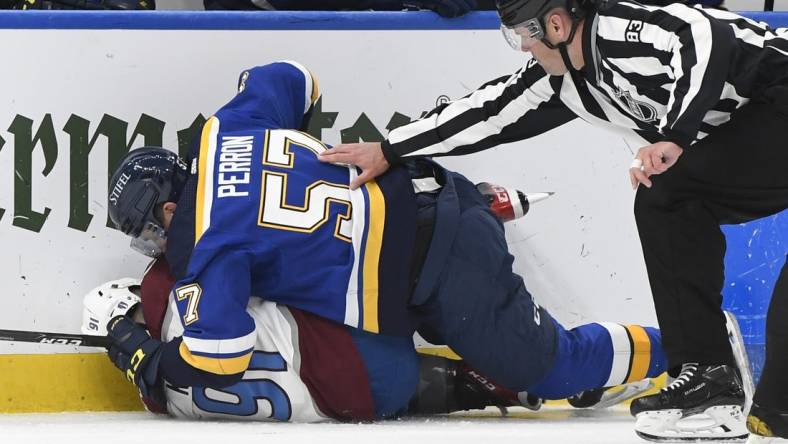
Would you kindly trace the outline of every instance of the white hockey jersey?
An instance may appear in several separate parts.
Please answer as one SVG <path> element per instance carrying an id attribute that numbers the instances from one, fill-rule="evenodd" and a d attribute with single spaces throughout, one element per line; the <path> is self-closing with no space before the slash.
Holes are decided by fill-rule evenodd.
<path id="1" fill-rule="evenodd" d="M 365 363 L 354 342 L 350 328 L 294 308 L 287 308 L 252 296 L 247 305 L 247 312 L 255 324 L 255 342 L 250 364 L 241 381 L 231 386 L 218 389 L 177 387 L 165 381 L 165 395 L 167 399 L 167 412 L 176 417 L 196 419 L 213 418 L 310 422 L 321 421 L 329 418 L 344 421 L 369 421 L 375 419 L 375 407 Z M 161 257 L 151 263 L 142 280 L 141 291 L 142 307 L 148 329 L 153 338 L 171 341 L 183 332 L 176 305 L 170 295 L 175 281 L 165 258 Z M 213 351 L 203 343 L 197 343 L 201 347 Z"/>
<path id="2" fill-rule="evenodd" d="M 298 344 L 298 330 L 295 320 L 287 308 L 258 298 L 251 298 L 246 310 L 256 323 L 256 343 L 249 368 L 240 382 L 222 390 L 194 387 L 179 388 L 166 384 L 165 389 L 168 413 L 176 417 L 193 419 L 214 418 L 257 421 L 266 420 L 305 422 L 316 422 L 330 419 L 320 412 L 307 387 L 300 377 L 300 354 Z M 172 313 L 178 313 L 174 300 L 170 299 L 162 330 L 163 339 L 168 341 L 182 334 L 183 328 L 177 317 Z"/>

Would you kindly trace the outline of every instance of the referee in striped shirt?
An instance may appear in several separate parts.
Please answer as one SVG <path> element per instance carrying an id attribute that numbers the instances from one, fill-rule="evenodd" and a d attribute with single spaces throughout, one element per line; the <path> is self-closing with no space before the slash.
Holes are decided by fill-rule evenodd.
<path id="1" fill-rule="evenodd" d="M 350 186 L 356 187 L 410 157 L 460 155 L 535 136 L 579 117 L 594 125 L 635 131 L 645 140 L 633 161 L 629 173 L 636 195 L 635 214 L 663 340 L 670 364 L 679 378 L 659 394 L 633 402 L 633 414 L 678 409 L 685 413 L 718 405 L 739 406 L 745 402 L 721 310 L 725 240 L 719 224 L 741 223 L 776 213 L 788 207 L 788 29 L 774 29 L 727 11 L 675 4 L 657 8 L 626 0 L 497 0 L 505 38 L 514 48 L 533 55 L 517 73 L 488 82 L 464 98 L 440 105 L 416 121 L 392 131 L 383 143 L 341 144 L 323 154 L 320 160 L 355 164 L 363 171 Z M 788 304 L 788 270 L 782 268 L 768 314 L 766 363 L 756 393 L 749 426 L 759 436 L 775 435 L 788 438 Z M 721 437 L 742 437 L 742 426 Z"/>

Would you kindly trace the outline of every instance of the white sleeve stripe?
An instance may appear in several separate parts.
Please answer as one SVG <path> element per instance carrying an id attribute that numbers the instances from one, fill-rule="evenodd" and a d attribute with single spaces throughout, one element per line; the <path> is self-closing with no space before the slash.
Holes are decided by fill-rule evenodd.
<path id="1" fill-rule="evenodd" d="M 623 72 L 627 73 L 631 73 L 654 76 L 659 75 L 667 75 L 672 76 L 672 73 L 669 73 L 667 67 L 656 57 L 640 57 L 618 58 L 609 57 L 604 61 L 615 66 Z"/>
<path id="2" fill-rule="evenodd" d="M 299 63 L 294 61 L 288 60 L 282 60 L 281 63 L 287 63 L 292 65 L 301 71 L 304 76 L 305 82 L 304 107 L 304 113 L 306 113 L 311 105 L 311 101 L 313 86 L 313 80 L 312 75 L 306 67 Z"/>
<path id="3" fill-rule="evenodd" d="M 609 332 L 612 343 L 612 359 L 610 375 L 603 387 L 608 387 L 618 385 L 624 383 L 628 376 L 630 369 L 630 364 L 632 353 L 631 344 L 628 332 L 624 326 L 613 323 L 603 322 L 598 324 L 602 326 Z"/>
<path id="4" fill-rule="evenodd" d="M 389 134 L 388 140 L 392 144 L 400 143 L 428 131 L 432 130 L 438 124 L 436 124 L 439 114 L 437 113 L 423 119 L 412 122 L 407 125 L 392 130 Z"/>
<path id="5" fill-rule="evenodd" d="M 554 93 L 549 76 L 545 76 L 537 81 L 520 96 L 508 104 L 496 115 L 475 124 L 463 130 L 440 142 L 406 154 L 404 157 L 430 155 L 447 153 L 460 146 L 471 145 L 489 137 L 498 135 L 503 128 L 518 121 L 530 111 L 539 107 L 542 103 L 547 102 Z"/>
<path id="6" fill-rule="evenodd" d="M 683 98 L 681 107 L 678 115 L 674 119 L 673 124 L 679 121 L 689 106 L 701 90 L 712 49 L 712 41 L 703 36 L 712 35 L 710 22 L 701 12 L 691 8 L 691 13 L 701 20 L 691 22 L 690 27 L 694 48 L 696 63 L 690 69 L 690 77 L 689 90 Z M 667 109 L 671 109 L 670 102 Z"/>
<path id="7" fill-rule="evenodd" d="M 254 348 L 256 341 L 256 331 L 253 331 L 246 335 L 241 337 L 226 339 L 202 339 L 190 337 L 184 334 L 183 341 L 191 352 L 217 354 L 235 354 L 250 350 Z"/>
<path id="8" fill-rule="evenodd" d="M 509 85 L 516 82 L 522 75 L 522 71 L 517 75 L 509 78 L 507 81 L 491 85 L 475 92 L 470 96 L 450 102 L 440 113 L 436 113 L 391 132 L 389 139 L 390 143 L 395 144 L 411 138 L 437 127 L 443 122 L 447 122 L 456 117 L 471 110 L 480 108 L 488 101 L 499 97 Z"/>
<path id="9" fill-rule="evenodd" d="M 363 263 L 363 251 L 362 246 L 363 236 L 367 225 L 366 216 L 367 209 L 364 194 L 365 188 L 363 186 L 355 190 L 350 191 L 352 218 L 352 236 L 353 258 L 354 258 L 345 298 L 345 307 L 344 324 L 352 326 L 358 326 L 360 318 L 360 310 L 358 298 L 358 289 L 359 269 Z M 348 168 L 349 172 L 349 180 L 352 181 L 358 176 L 356 168 Z"/>
<path id="10" fill-rule="evenodd" d="M 671 64 L 673 67 L 675 80 L 671 85 L 672 87 L 667 105 L 668 112 L 661 118 L 658 127 L 661 132 L 668 124 L 668 119 L 670 112 L 673 108 L 676 100 L 675 91 L 676 82 L 685 75 L 682 69 L 681 58 L 677 52 L 672 59 Z M 680 44 L 678 50 L 680 52 Z"/>

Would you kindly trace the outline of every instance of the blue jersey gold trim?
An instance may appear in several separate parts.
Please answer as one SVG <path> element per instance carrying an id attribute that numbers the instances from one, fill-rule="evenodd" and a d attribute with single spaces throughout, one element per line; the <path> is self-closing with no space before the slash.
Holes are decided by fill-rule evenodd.
<path id="1" fill-rule="evenodd" d="M 289 128 L 299 128 L 303 115 L 318 95 L 317 84 L 306 69 L 289 61 L 249 69 L 242 75 L 238 94 L 205 123 L 188 181 L 171 226 L 172 245 L 168 244 L 167 258 L 188 262 L 173 269 L 184 269 L 177 276 L 175 301 L 184 329 L 180 358 L 194 367 L 216 374 L 234 374 L 248 365 L 256 325 L 245 310 L 250 297 L 258 297 L 307 311 L 330 320 L 375 333 L 413 335 L 407 307 L 410 266 L 415 222 L 415 203 L 408 173 L 398 167 L 355 191 L 348 186 L 357 173 L 355 168 L 322 163 L 316 157 L 328 147 L 310 135 Z M 177 234 L 194 231 L 189 241 Z"/>
<path id="2" fill-rule="evenodd" d="M 185 342 L 181 342 L 179 350 L 180 354 L 184 361 L 196 368 L 211 373 L 225 375 L 241 373 L 247 369 L 252 353 L 251 349 L 240 356 L 223 358 L 202 356 L 191 352 Z"/>

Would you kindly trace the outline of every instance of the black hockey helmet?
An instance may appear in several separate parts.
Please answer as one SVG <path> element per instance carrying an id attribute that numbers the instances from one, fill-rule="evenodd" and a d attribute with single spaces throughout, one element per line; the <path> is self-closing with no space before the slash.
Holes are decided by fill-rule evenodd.
<path id="1" fill-rule="evenodd" d="M 121 159 L 109 183 L 108 204 L 109 217 L 118 229 L 133 238 L 132 243 L 133 248 L 149 256 L 155 256 L 161 253 L 166 236 L 162 221 L 155 216 L 155 208 L 166 202 L 177 202 L 188 176 L 187 166 L 174 152 L 158 147 L 142 147 L 131 151 Z"/>
<path id="2" fill-rule="evenodd" d="M 522 49 L 525 39 L 534 40 L 541 40 L 548 48 L 555 49 L 560 47 L 551 43 L 546 36 L 544 19 L 548 12 L 556 8 L 563 8 L 567 10 L 573 22 L 571 33 L 568 39 L 564 43 L 561 57 L 564 57 L 565 45 L 571 42 L 574 37 L 579 21 L 585 16 L 588 4 L 593 1 L 609 1 L 607 0 L 496 0 L 497 10 L 502 23 L 501 30 L 506 41 L 512 48 L 518 51 Z M 565 60 L 568 68 L 572 66 Z M 567 52 L 565 59 L 569 57 Z"/>
<path id="3" fill-rule="evenodd" d="M 521 40 L 523 34 L 529 38 L 541 40 L 550 48 L 555 47 L 546 40 L 544 18 L 547 13 L 555 8 L 563 8 L 568 12 L 574 23 L 571 37 L 567 42 L 571 41 L 578 22 L 594 10 L 603 11 L 613 6 L 619 0 L 496 0 L 496 8 L 502 24 L 501 29 L 507 42 L 516 50 L 520 50 Z M 526 28 L 518 33 L 515 28 Z"/>
<path id="4" fill-rule="evenodd" d="M 562 7 L 566 9 L 573 18 L 582 18 L 584 9 L 581 6 L 581 0 L 496 0 L 496 7 L 502 23 L 505 27 L 513 28 L 526 22 L 533 19 L 537 19 L 541 22 L 544 16 L 552 9 Z"/>

